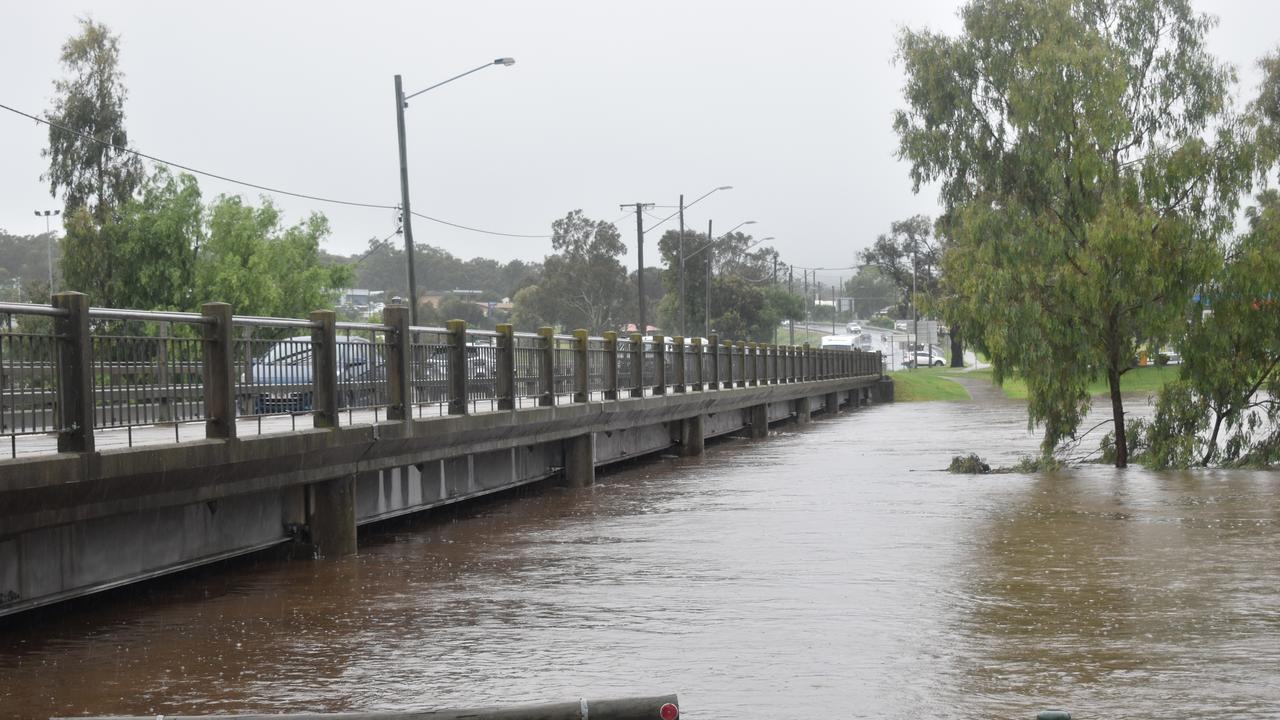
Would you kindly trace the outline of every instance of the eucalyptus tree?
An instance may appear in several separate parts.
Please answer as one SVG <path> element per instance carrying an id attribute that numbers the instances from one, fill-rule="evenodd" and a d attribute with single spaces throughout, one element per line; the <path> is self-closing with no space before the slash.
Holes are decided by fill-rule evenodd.
<path id="1" fill-rule="evenodd" d="M 997 381 L 1016 372 L 1029 386 L 1029 422 L 1044 425 L 1043 453 L 1050 454 L 1061 440 L 1073 436 L 1090 404 L 1088 380 L 1105 375 L 1110 393 L 1117 468 L 1129 461 L 1120 380 L 1141 341 L 1171 335 L 1183 320 L 1185 304 L 1218 261 L 1217 240 L 1231 224 L 1240 192 L 1248 184 L 1250 157 L 1229 104 L 1235 73 L 1208 53 L 1204 39 L 1215 21 L 1193 11 L 1188 0 L 971 0 L 960 11 L 964 30 L 956 37 L 907 29 L 899 36 L 899 58 L 906 71 L 905 107 L 894 114 L 900 157 L 909 161 L 915 188 L 936 181 L 948 220 L 950 243 L 941 263 L 950 291 L 943 315 L 964 325 L 972 342 L 991 357 Z"/>
<path id="2" fill-rule="evenodd" d="M 68 218 L 79 209 L 86 209 L 99 225 L 106 222 L 111 209 L 126 202 L 142 182 L 143 173 L 140 159 L 126 150 L 129 142 L 124 123 L 127 92 L 119 65 L 119 38 L 105 26 L 90 19 L 80 19 L 80 34 L 68 39 L 63 46 L 60 58 L 68 77 L 54 81 L 55 93 L 52 110 L 45 114 L 49 123 L 49 145 L 42 153 L 50 162 L 44 178 L 49 182 L 51 194 L 63 196 Z"/>

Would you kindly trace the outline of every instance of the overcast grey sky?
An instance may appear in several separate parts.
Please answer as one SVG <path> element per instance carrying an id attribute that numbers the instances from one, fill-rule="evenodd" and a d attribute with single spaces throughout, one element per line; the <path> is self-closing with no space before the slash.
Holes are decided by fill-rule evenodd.
<path id="1" fill-rule="evenodd" d="M 804 266 L 846 266 L 894 220 L 937 210 L 932 190 L 912 195 L 905 165 L 895 160 L 891 113 L 900 103 L 901 72 L 893 63 L 895 34 L 902 25 L 956 31 L 955 0 L 850 1 L 569 2 L 164 2 L 8 1 L 0 13 L 0 103 L 38 114 L 49 107 L 61 43 L 77 30 L 77 17 L 89 15 L 119 33 L 129 95 L 126 123 L 136 149 L 201 169 L 303 193 L 393 205 L 399 198 L 392 76 L 400 72 L 410 93 L 500 56 L 517 58 L 513 68 L 492 67 L 415 99 L 406 114 L 413 209 L 461 224 L 517 234 L 548 234 L 551 222 L 576 207 L 603 221 L 620 218 L 619 203 L 675 204 L 682 191 L 689 200 L 718 185 L 734 185 L 687 212 L 688 225 L 704 231 L 709 217 L 720 232 L 748 218 L 757 237 L 774 236 L 785 261 Z M 0 228 L 23 234 L 45 230 L 32 209 L 61 207 L 40 180 L 47 129 L 0 111 Z M 1222 20 L 1210 39 L 1216 54 L 1239 67 L 1245 98 L 1257 84 L 1253 62 L 1280 41 L 1280 2 L 1221 0 L 1196 4 Z M 290 223 L 317 209 L 333 222 L 327 251 L 350 254 L 394 230 L 393 213 L 276 197 Z M 458 230 L 415 219 L 415 239 L 466 257 L 539 259 L 550 251 L 549 240 L 504 238 Z M 201 177 L 207 200 L 221 193 L 261 194 Z M 619 222 L 634 264 L 634 218 Z"/>

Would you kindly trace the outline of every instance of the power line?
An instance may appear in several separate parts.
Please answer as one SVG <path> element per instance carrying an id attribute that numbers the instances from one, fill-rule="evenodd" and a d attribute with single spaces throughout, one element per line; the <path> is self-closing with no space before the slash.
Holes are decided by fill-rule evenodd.
<path id="1" fill-rule="evenodd" d="M 398 210 L 400 206 L 337 199 L 285 190 L 233 178 L 153 156 L 131 148 L 118 145 L 6 105 L 0 103 L 0 108 L 42 124 L 57 128 L 86 140 L 160 164 L 176 168 L 195 174 L 271 193 L 326 203 L 365 208 Z M 414 212 L 412 215 L 434 222 L 464 230 L 485 234 L 509 237 L 543 239 L 553 237 L 549 235 L 530 235 L 506 233 L 467 226 Z"/>
<path id="2" fill-rule="evenodd" d="M 451 227 L 484 234 L 506 237 L 521 238 L 544 239 L 552 238 L 552 235 L 517 234 L 482 229 L 468 226 L 425 215 L 416 211 L 411 211 L 411 215 L 430 221 Z"/>
<path id="3" fill-rule="evenodd" d="M 0 108 L 90 141 L 158 163 L 196 174 L 272 193 L 322 202 L 350 206 L 380 209 L 397 209 L 394 205 L 369 203 L 336 199 L 279 189 L 233 178 L 156 157 L 128 147 L 120 146 L 37 116 L 16 109 L 0 103 Z"/>
<path id="4" fill-rule="evenodd" d="M 390 239 L 398 234 L 402 231 L 402 226 L 396 228 L 392 233 L 372 244 L 369 250 L 352 264 L 358 265 L 361 263 L 374 252 L 384 248 Z"/>

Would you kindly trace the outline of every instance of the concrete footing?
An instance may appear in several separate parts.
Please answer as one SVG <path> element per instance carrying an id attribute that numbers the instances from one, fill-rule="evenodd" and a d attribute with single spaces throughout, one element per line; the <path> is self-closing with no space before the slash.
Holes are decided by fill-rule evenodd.
<path id="1" fill-rule="evenodd" d="M 697 415 L 680 421 L 680 454 L 685 457 L 703 455 L 705 447 L 704 415 Z"/>
<path id="2" fill-rule="evenodd" d="M 595 468 L 594 435 L 589 433 L 583 435 L 572 437 L 563 441 L 564 462 L 564 483 L 571 487 L 586 487 L 594 484 Z"/>
<path id="3" fill-rule="evenodd" d="M 768 436 L 768 405 L 757 405 L 748 409 L 748 421 L 751 438 L 763 438 Z"/>
<path id="4" fill-rule="evenodd" d="M 810 423 L 811 419 L 812 407 L 811 399 L 808 397 L 802 397 L 795 400 L 795 415 L 796 423 L 802 425 Z"/>
<path id="5" fill-rule="evenodd" d="M 348 476 L 311 484 L 311 504 L 308 522 L 312 543 L 316 546 L 317 554 L 323 557 L 337 557 L 357 553 L 355 495 L 355 475 Z"/>
<path id="6" fill-rule="evenodd" d="M 840 393 L 836 392 L 826 394 L 824 402 L 826 414 L 831 415 L 838 413 L 840 406 Z"/>

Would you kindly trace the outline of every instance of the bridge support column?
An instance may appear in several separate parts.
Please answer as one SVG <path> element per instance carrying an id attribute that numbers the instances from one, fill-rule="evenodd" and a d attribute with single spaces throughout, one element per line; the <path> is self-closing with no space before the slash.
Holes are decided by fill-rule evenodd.
<path id="1" fill-rule="evenodd" d="M 748 421 L 750 428 L 750 437 L 754 439 L 765 438 L 768 434 L 768 404 L 762 404 L 748 407 Z"/>
<path id="2" fill-rule="evenodd" d="M 568 438 L 564 440 L 562 449 L 564 456 L 564 483 L 571 487 L 586 487 L 594 484 L 594 436 L 591 432 L 583 435 Z"/>
<path id="3" fill-rule="evenodd" d="M 840 393 L 838 392 L 827 393 L 825 400 L 825 410 L 827 414 L 832 415 L 839 413 L 840 401 Z"/>
<path id="4" fill-rule="evenodd" d="M 795 405 L 795 414 L 797 424 L 802 425 L 808 424 L 811 419 L 812 406 L 810 397 L 806 396 L 798 398 L 794 401 Z"/>
<path id="5" fill-rule="evenodd" d="M 355 474 L 316 483 L 310 485 L 311 503 L 308 524 L 312 541 L 321 557 L 337 557 L 353 554 L 357 552 L 355 497 L 356 489 Z"/>
<path id="6" fill-rule="evenodd" d="M 680 456 L 699 456 L 703 454 L 705 449 L 704 434 L 704 416 L 700 414 L 680 421 Z"/>

